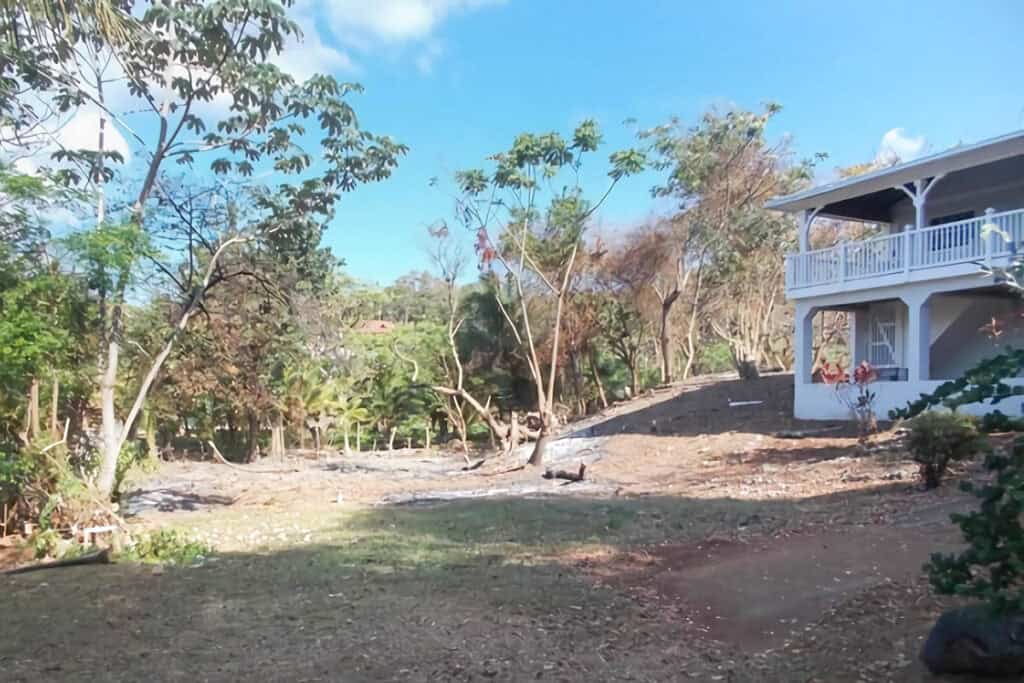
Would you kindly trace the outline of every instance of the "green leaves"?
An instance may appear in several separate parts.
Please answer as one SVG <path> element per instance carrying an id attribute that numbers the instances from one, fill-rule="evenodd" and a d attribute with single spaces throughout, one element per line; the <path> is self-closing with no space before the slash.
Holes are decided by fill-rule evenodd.
<path id="1" fill-rule="evenodd" d="M 890 411 L 890 417 L 895 420 L 912 418 L 931 408 L 939 406 L 954 410 L 966 405 L 987 402 L 993 406 L 1009 397 L 1024 395 L 1024 387 L 1008 385 L 1004 380 L 1019 376 L 1024 370 L 1024 349 L 1007 349 L 1005 352 L 980 362 L 958 379 L 943 383 L 932 394 L 922 394 L 919 399 L 909 402 L 905 408 Z M 1021 425 L 1019 420 L 1011 420 L 1001 413 L 997 411 L 983 420 L 983 429 L 991 431 L 1018 429 Z"/>
<path id="2" fill-rule="evenodd" d="M 934 554 L 926 567 L 933 586 L 938 593 L 981 598 L 996 612 L 1017 612 L 1024 608 L 1024 528 L 1020 522 L 1024 510 L 1024 438 L 1018 437 L 1008 455 L 991 455 L 986 460 L 986 467 L 995 477 L 992 483 L 973 491 L 980 502 L 978 509 L 968 514 L 954 514 L 951 518 L 961 529 L 968 548 L 960 554 Z"/>
<path id="3" fill-rule="evenodd" d="M 86 271 L 90 288 L 104 292 L 123 292 L 128 285 L 134 267 L 143 258 L 156 256 L 158 251 L 148 235 L 135 223 L 120 224 L 103 224 L 93 229 L 73 233 L 64 239 L 63 243 L 78 260 Z"/>
<path id="4" fill-rule="evenodd" d="M 628 149 L 615 152 L 610 155 L 609 160 L 612 167 L 607 174 L 612 178 L 617 181 L 629 176 L 638 174 L 644 170 L 646 165 L 646 156 L 642 151 L 635 149 Z"/>

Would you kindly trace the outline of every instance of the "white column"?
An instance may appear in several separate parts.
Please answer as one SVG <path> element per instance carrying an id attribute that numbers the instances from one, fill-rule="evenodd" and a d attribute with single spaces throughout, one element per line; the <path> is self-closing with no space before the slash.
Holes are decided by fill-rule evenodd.
<path id="1" fill-rule="evenodd" d="M 915 182 L 915 193 L 912 199 L 915 209 L 915 226 L 917 230 L 921 230 L 925 225 L 925 207 L 927 190 L 924 180 L 919 180 Z"/>
<path id="2" fill-rule="evenodd" d="M 911 382 L 930 379 L 930 307 L 929 298 L 925 297 L 910 297 L 905 301 L 908 308 L 908 328 L 906 332 L 906 338 L 908 378 Z"/>
<path id="3" fill-rule="evenodd" d="M 913 190 L 909 189 L 906 185 L 900 185 L 895 188 L 904 192 L 910 199 L 915 209 L 915 226 L 917 230 L 924 228 L 926 220 L 926 202 L 927 196 L 932 189 L 945 175 L 941 174 L 929 179 L 921 179 L 913 182 Z"/>
<path id="4" fill-rule="evenodd" d="M 863 358 L 863 352 L 867 320 L 867 310 L 861 311 L 850 311 L 847 313 L 848 327 L 848 342 L 850 362 L 850 368 L 855 368 Z"/>
<path id="5" fill-rule="evenodd" d="M 820 209 L 806 209 L 802 214 L 799 236 L 799 245 L 801 253 L 809 250 L 809 234 L 811 226 Z"/>
<path id="6" fill-rule="evenodd" d="M 797 301 L 795 309 L 794 360 L 794 375 L 796 384 L 811 383 L 811 366 L 813 359 L 813 317 L 816 312 L 815 308 L 804 302 Z"/>

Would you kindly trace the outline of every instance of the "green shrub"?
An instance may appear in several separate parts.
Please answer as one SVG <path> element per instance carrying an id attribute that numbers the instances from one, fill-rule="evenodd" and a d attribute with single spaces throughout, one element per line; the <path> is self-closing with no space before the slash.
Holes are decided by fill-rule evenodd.
<path id="1" fill-rule="evenodd" d="M 124 446 L 119 454 L 115 474 L 114 495 L 118 496 L 122 493 L 121 489 L 128 474 L 133 471 L 149 473 L 155 472 L 159 466 L 159 460 L 149 451 L 144 442 L 129 442 Z"/>
<path id="2" fill-rule="evenodd" d="M 962 482 L 961 489 L 972 492 L 980 501 L 980 509 L 968 514 L 953 514 L 951 518 L 960 528 L 969 547 L 958 555 L 934 554 L 926 568 L 937 593 L 982 598 L 997 612 L 1004 613 L 1024 611 L 1024 528 L 1021 523 L 1024 510 L 1024 438 L 1018 438 L 1009 454 L 991 454 L 986 458 L 985 468 L 996 476 L 991 483 L 977 488 L 969 482 Z"/>
<path id="3" fill-rule="evenodd" d="M 909 424 L 909 432 L 907 446 L 914 460 L 920 464 L 920 472 L 926 488 L 935 488 L 940 484 L 950 462 L 968 459 L 987 448 L 987 440 L 978 428 L 978 421 L 970 416 L 952 412 L 926 412 L 913 419 Z"/>
<path id="4" fill-rule="evenodd" d="M 698 347 L 694 367 L 694 374 L 714 374 L 728 372 L 734 370 L 734 363 L 729 345 L 725 342 L 713 342 L 704 344 Z"/>
<path id="5" fill-rule="evenodd" d="M 133 537 L 131 543 L 120 555 L 127 559 L 142 562 L 153 563 L 187 565 L 199 563 L 212 553 L 212 548 L 206 543 L 173 529 L 163 529 L 155 531 L 143 533 Z"/>
<path id="6" fill-rule="evenodd" d="M 13 505 L 21 498 L 22 492 L 27 483 L 31 481 L 35 470 L 35 463 L 17 450 L 12 444 L 8 447 L 0 443 L 0 505 Z"/>

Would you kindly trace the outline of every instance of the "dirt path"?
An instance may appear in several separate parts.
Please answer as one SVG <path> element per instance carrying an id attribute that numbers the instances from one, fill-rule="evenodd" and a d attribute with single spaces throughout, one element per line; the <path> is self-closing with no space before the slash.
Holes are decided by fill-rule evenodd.
<path id="1" fill-rule="evenodd" d="M 666 546 L 655 553 L 658 562 L 667 568 L 649 577 L 650 584 L 660 593 L 686 605 L 695 622 L 711 636 L 751 652 L 783 646 L 791 632 L 817 621 L 834 605 L 888 581 L 905 582 L 921 574 L 921 568 L 932 552 L 948 552 L 958 548 L 956 535 L 948 532 L 911 535 L 891 529 L 870 529 L 850 533 L 790 537 L 774 543 L 752 547 L 733 544 L 705 548 L 697 558 L 689 549 Z"/>

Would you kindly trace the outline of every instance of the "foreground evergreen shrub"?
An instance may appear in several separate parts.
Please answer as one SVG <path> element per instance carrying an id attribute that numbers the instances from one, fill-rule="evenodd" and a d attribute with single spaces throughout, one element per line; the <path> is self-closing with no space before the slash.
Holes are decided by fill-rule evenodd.
<path id="1" fill-rule="evenodd" d="M 968 459 L 987 448 L 987 440 L 979 429 L 977 420 L 971 416 L 950 412 L 926 412 L 913 419 L 909 424 L 909 433 L 907 445 L 915 461 L 919 463 L 921 476 L 926 488 L 931 489 L 939 486 L 950 462 Z"/>
<path id="2" fill-rule="evenodd" d="M 953 514 L 951 520 L 960 527 L 969 546 L 963 553 L 950 555 L 934 554 L 926 568 L 937 593 L 981 598 L 997 612 L 1002 614 L 1024 611 L 1024 530 L 1021 519 L 1024 508 L 1024 438 L 1018 438 L 1008 454 L 989 454 L 984 467 L 995 476 L 991 483 L 978 487 L 966 481 L 960 485 L 964 490 L 973 492 L 980 501 L 980 510 L 966 514 Z"/>

